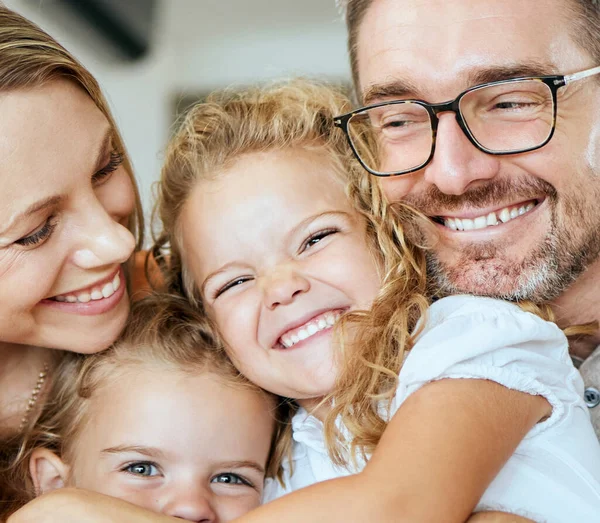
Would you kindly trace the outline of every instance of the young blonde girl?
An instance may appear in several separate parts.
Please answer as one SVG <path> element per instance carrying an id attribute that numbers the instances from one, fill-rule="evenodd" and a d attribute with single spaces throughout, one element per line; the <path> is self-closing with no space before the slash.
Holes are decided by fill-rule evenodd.
<path id="1" fill-rule="evenodd" d="M 109 495 L 166 515 L 193 521 L 230 521 L 260 504 L 265 476 L 277 476 L 282 451 L 275 443 L 285 441 L 280 435 L 282 425 L 274 424 L 278 409 L 275 398 L 250 383 L 239 374 L 225 355 L 206 319 L 191 310 L 183 298 L 172 295 L 154 295 L 134 305 L 128 326 L 121 339 L 107 351 L 92 357 L 68 356 L 60 365 L 46 404 L 38 421 L 27 436 L 17 460 L 7 474 L 21 495 L 21 505 L 41 494 L 70 486 Z"/>
<path id="2" fill-rule="evenodd" d="M 600 453 L 581 394 L 582 382 L 569 360 L 566 339 L 556 326 L 512 304 L 484 298 L 457 296 L 430 302 L 422 251 L 405 238 L 403 230 L 414 218 L 405 208 L 388 209 L 377 188 L 356 166 L 341 135 L 331 127 L 334 117 L 349 108 L 346 98 L 329 88 L 304 82 L 235 93 L 218 93 L 191 111 L 169 146 L 160 186 L 158 213 L 165 227 L 154 253 L 165 269 L 168 286 L 184 292 L 216 325 L 234 364 L 247 378 L 267 390 L 292 400 L 300 408 L 291 421 L 293 440 L 292 458 L 284 461 L 285 490 L 270 481 L 265 498 L 270 499 L 294 491 L 239 518 L 239 522 L 371 521 L 386 522 L 464 522 L 474 511 L 497 510 L 554 522 L 593 521 L 600 501 Z M 73 510 L 84 521 L 110 521 L 112 515 L 131 522 L 170 521 L 125 505 L 71 496 Z M 48 503 L 51 513 L 62 516 L 58 503 Z"/>

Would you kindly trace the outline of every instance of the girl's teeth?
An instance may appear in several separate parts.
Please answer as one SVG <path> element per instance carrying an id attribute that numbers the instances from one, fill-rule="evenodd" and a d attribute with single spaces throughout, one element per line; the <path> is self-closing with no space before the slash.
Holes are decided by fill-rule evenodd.
<path id="1" fill-rule="evenodd" d="M 92 291 L 91 295 L 91 299 L 94 300 L 98 300 L 103 298 L 102 292 L 96 289 Z"/>
<path id="2" fill-rule="evenodd" d="M 302 341 L 334 325 L 341 315 L 341 312 L 332 313 L 328 312 L 317 319 L 313 320 L 298 330 L 291 334 L 287 333 L 281 336 L 280 343 L 284 348 L 289 348 Z"/>

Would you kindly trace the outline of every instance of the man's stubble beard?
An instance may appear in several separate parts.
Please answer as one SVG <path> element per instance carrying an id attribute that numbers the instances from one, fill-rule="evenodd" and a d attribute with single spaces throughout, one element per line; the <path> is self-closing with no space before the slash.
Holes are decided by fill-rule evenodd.
<path id="1" fill-rule="evenodd" d="M 588 217 L 579 202 L 566 199 L 562 206 L 565 219 L 561 227 L 558 219 L 559 199 L 553 186 L 539 179 L 517 184 L 502 182 L 493 183 L 461 196 L 446 195 L 433 188 L 427 196 L 404 200 L 427 214 L 432 215 L 431 209 L 439 208 L 447 210 L 460 207 L 465 200 L 473 205 L 482 207 L 498 200 L 499 195 L 512 194 L 522 201 L 544 194 L 550 209 L 550 229 L 542 240 L 519 263 L 502 254 L 508 246 L 506 242 L 474 243 L 462 249 L 456 261 L 451 264 L 442 263 L 435 254 L 435 244 L 426 250 L 427 268 L 431 287 L 437 296 L 465 293 L 489 296 L 513 301 L 526 299 L 540 303 L 554 299 L 564 292 L 590 265 L 600 257 L 600 211 Z M 425 231 L 420 230 L 414 239 L 423 245 L 425 236 Z M 581 235 L 568 229 L 580 225 Z M 590 173 L 590 179 L 599 178 Z"/>

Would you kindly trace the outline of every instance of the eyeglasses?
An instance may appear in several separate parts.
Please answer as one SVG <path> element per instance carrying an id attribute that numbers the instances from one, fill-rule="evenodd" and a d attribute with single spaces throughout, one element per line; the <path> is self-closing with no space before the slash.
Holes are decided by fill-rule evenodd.
<path id="1" fill-rule="evenodd" d="M 557 107 L 557 90 L 566 85 L 600 73 L 599 66 L 573 74 L 518 78 L 492 82 L 472 87 L 458 95 L 454 100 L 437 104 L 430 104 L 420 100 L 399 100 L 380 103 L 361 108 L 335 118 L 333 124 L 343 130 L 356 157 L 366 170 L 377 176 L 394 176 L 410 173 L 423 168 L 433 159 L 439 115 L 444 112 L 454 112 L 459 126 L 473 145 L 483 152 L 494 155 L 503 155 L 521 153 L 539 149 L 549 142 L 555 130 Z"/>

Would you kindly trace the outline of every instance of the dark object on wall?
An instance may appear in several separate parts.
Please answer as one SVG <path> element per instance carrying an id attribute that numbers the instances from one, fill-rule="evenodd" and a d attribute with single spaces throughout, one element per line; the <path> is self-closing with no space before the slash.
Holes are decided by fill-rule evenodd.
<path id="1" fill-rule="evenodd" d="M 153 17 L 158 0 L 60 0 L 60 3 L 67 7 L 78 17 L 84 20 L 98 32 L 101 36 L 112 44 L 124 58 L 131 60 L 141 59 L 149 50 L 153 25 Z"/>

